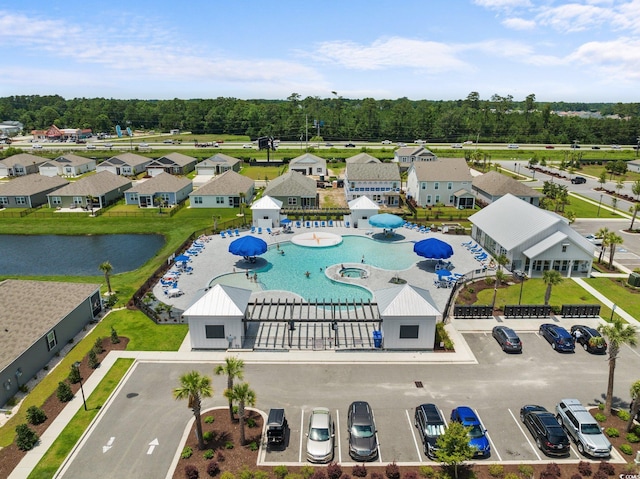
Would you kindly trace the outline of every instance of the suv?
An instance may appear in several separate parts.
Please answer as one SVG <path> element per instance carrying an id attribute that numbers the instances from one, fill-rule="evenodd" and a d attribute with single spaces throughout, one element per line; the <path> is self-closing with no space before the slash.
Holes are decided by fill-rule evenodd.
<path id="1" fill-rule="evenodd" d="M 486 435 L 486 431 L 474 411 L 469 406 L 460 406 L 452 410 L 450 421 L 460 423 L 465 427 L 469 429 L 469 442 L 470 446 L 476 449 L 474 457 L 490 457 L 490 445 Z"/>
<path id="2" fill-rule="evenodd" d="M 573 338 L 567 330 L 560 326 L 553 324 L 545 323 L 540 326 L 539 330 L 539 334 L 549 342 L 554 350 L 561 352 L 574 352 L 575 348 L 575 343 Z"/>
<path id="3" fill-rule="evenodd" d="M 605 354 L 607 350 L 607 343 L 601 335 L 596 329 L 582 325 L 573 325 L 571 328 L 571 333 L 576 343 L 581 344 L 585 351 L 595 354 Z"/>
<path id="4" fill-rule="evenodd" d="M 574 442 L 576 443 L 578 451 L 583 455 L 600 458 L 605 458 L 609 457 L 611 453 L 612 445 L 603 433 L 598 423 L 577 399 L 564 399 L 556 405 L 557 419 Z"/>
<path id="5" fill-rule="evenodd" d="M 285 410 L 281 408 L 273 408 L 275 409 L 270 409 L 267 421 L 267 446 L 276 445 L 284 445 L 285 441 L 286 432 L 288 424 L 285 414 Z"/>
<path id="6" fill-rule="evenodd" d="M 526 405 L 521 408 L 520 413 L 520 417 L 522 421 L 527 427 L 534 439 L 538 448 L 548 455 L 553 455 L 564 456 L 569 455 L 570 449 L 570 442 L 566 434 L 557 420 L 551 412 L 547 411 L 544 407 L 535 405 Z"/>
<path id="7" fill-rule="evenodd" d="M 575 177 L 571 179 L 571 183 L 574 184 L 582 184 L 586 183 L 586 178 L 585 178 L 581 176 L 575 176 Z"/>
<path id="8" fill-rule="evenodd" d="M 376 429 L 372 411 L 368 403 L 363 401 L 355 401 L 349 406 L 348 415 L 349 454 L 355 461 L 366 461 L 375 459 L 378 454 L 378 447 L 376 437 Z"/>
<path id="9" fill-rule="evenodd" d="M 435 459 L 435 453 L 437 449 L 436 443 L 438 438 L 444 434 L 446 425 L 442 416 L 438 408 L 433 404 L 423 404 L 415 408 L 414 423 L 419 432 L 420 438 L 422 441 L 425 455 L 431 459 Z"/>

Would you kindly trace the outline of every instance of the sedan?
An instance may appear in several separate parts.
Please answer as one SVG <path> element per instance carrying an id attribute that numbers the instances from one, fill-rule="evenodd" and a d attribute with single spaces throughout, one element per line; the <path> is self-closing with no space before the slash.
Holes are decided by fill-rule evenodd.
<path id="1" fill-rule="evenodd" d="M 564 328 L 553 324 L 545 323 L 540 326 L 539 330 L 539 334 L 549 342 L 554 350 L 561 352 L 574 352 L 575 348 L 575 343 L 573 338 L 569 332 Z"/>
<path id="2" fill-rule="evenodd" d="M 495 326 L 492 331 L 492 336 L 498 343 L 501 347 L 504 352 L 522 353 L 522 344 L 520 339 L 516 333 L 512 329 L 505 326 Z"/>
<path id="3" fill-rule="evenodd" d="M 253 148 L 253 145 L 251 144 L 243 144 L 242 148 L 245 149 L 249 149 Z"/>
<path id="4" fill-rule="evenodd" d="M 42 145 L 35 143 L 37 144 L 33 144 L 32 147 L 34 149 L 42 149 Z"/>
<path id="5" fill-rule="evenodd" d="M 576 343 L 580 344 L 586 352 L 596 354 L 605 354 L 607 350 L 607 344 L 605 340 L 596 329 L 582 325 L 575 325 L 571 327 L 571 333 Z"/>
<path id="6" fill-rule="evenodd" d="M 535 405 L 524 405 L 520 411 L 520 417 L 535 440 L 537 447 L 547 455 L 560 456 L 569 456 L 570 444 L 568 437 L 554 415 L 543 407 Z"/>
<path id="7" fill-rule="evenodd" d="M 554 149 L 556 148 L 552 145 L 548 145 L 544 147 L 547 149 Z"/>
<path id="8" fill-rule="evenodd" d="M 367 461 L 375 459 L 378 454 L 378 447 L 376 437 L 376 429 L 372 411 L 368 403 L 363 401 L 355 401 L 349 406 L 348 417 L 349 454 L 355 461 Z"/>
<path id="9" fill-rule="evenodd" d="M 315 408 L 311 413 L 309 421 L 308 432 L 306 433 L 307 439 L 307 458 L 309 462 L 316 463 L 328 463 L 333 459 L 334 453 L 334 426 L 329 409 L 325 408 Z"/>
<path id="10" fill-rule="evenodd" d="M 347 148 L 355 148 L 356 146 L 356 145 L 352 143 L 348 143 L 344 146 Z"/>
<path id="11" fill-rule="evenodd" d="M 490 457 L 490 444 L 486 435 L 487 432 L 482 425 L 479 419 L 473 410 L 467 406 L 460 406 L 454 409 L 453 409 L 450 417 L 451 421 L 461 423 L 464 427 L 469 428 L 469 442 L 470 446 L 476 449 L 474 457 Z"/>

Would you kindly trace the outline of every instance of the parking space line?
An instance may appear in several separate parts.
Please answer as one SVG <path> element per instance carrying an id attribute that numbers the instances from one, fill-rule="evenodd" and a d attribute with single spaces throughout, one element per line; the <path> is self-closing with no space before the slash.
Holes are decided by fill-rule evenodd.
<path id="1" fill-rule="evenodd" d="M 337 431 L 336 436 L 334 443 L 337 444 L 338 449 L 339 463 L 342 463 L 342 459 L 340 441 L 340 426 L 339 411 L 340 410 L 336 409 L 336 419 L 337 425 L 336 427 Z"/>
<path id="2" fill-rule="evenodd" d="M 410 410 L 405 410 L 406 415 L 412 435 L 418 456 L 418 458 L 421 463 L 423 462 L 422 457 L 422 452 L 418 443 L 415 433 L 415 428 L 413 423 L 411 419 Z"/>
<path id="3" fill-rule="evenodd" d="M 518 421 L 513 413 L 509 407 L 508 410 L 514 421 L 520 430 L 530 446 L 536 455 L 538 459 L 538 460 L 542 460 L 541 456 L 539 455 L 537 451 L 537 447 L 534 447 L 529 438 L 524 430 L 521 426 L 519 421 Z"/>
<path id="4" fill-rule="evenodd" d="M 482 429 L 486 431 L 485 434 L 490 443 L 493 452 L 494 450 L 496 454 L 497 455 L 499 460 L 502 461 L 502 459 L 499 453 L 495 447 L 495 445 L 491 439 L 491 438 L 488 432 L 485 427 L 483 422 L 480 417 L 477 410 L 474 410 L 474 411 L 480 422 Z"/>
<path id="5" fill-rule="evenodd" d="M 304 432 L 304 410 L 302 410 L 301 413 L 301 420 L 300 435 L 299 454 L 299 458 L 298 462 L 301 463 L 302 461 L 302 456 L 303 438 L 305 433 Z"/>
<path id="6" fill-rule="evenodd" d="M 377 423 L 375 419 L 375 415 L 373 411 L 374 410 L 371 410 L 372 416 L 374 420 L 374 423 L 376 426 L 375 434 L 376 442 L 378 449 L 378 462 L 382 463 L 381 452 L 380 444 L 379 439 L 377 428 Z"/>

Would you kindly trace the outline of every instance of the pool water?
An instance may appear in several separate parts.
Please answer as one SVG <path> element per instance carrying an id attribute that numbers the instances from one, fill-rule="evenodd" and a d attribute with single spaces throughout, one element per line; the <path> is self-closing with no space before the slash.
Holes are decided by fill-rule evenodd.
<path id="1" fill-rule="evenodd" d="M 358 268 L 345 268 L 340 270 L 340 273 L 341 277 L 354 278 L 361 278 L 366 272 L 365 270 Z"/>
<path id="2" fill-rule="evenodd" d="M 361 263 L 363 259 L 366 264 L 385 270 L 398 271 L 408 269 L 418 261 L 413 249 L 413 242 L 387 243 L 360 236 L 344 236 L 342 244 L 324 248 L 310 248 L 287 242 L 281 243 L 278 248 L 275 244 L 262 256 L 269 264 L 263 268 L 257 270 L 259 281 L 265 290 L 284 290 L 293 292 L 310 301 L 321 300 L 343 301 L 368 300 L 372 298 L 371 292 L 364 288 L 331 280 L 325 276 L 325 268 L 332 265 L 347 263 Z M 281 254 L 282 249 L 286 254 Z"/>

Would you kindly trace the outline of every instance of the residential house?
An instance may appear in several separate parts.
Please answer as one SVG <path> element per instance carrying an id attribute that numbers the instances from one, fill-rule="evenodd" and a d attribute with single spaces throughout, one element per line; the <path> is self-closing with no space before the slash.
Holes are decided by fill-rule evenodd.
<path id="1" fill-rule="evenodd" d="M 124 195 L 126 204 L 131 205 L 136 205 L 142 208 L 147 207 L 155 207 L 159 206 L 166 207 L 175 206 L 185 200 L 193 190 L 193 185 L 191 180 L 187 178 L 174 176 L 163 172 L 151 178 L 138 181 L 133 187 L 126 191 Z"/>
<path id="2" fill-rule="evenodd" d="M 96 170 L 96 160 L 79 156 L 74 154 L 65 154 L 54 159 L 46 161 L 40 165 L 39 170 L 40 174 L 46 176 L 59 176 L 72 177 L 79 176 L 88 172 Z"/>
<path id="3" fill-rule="evenodd" d="M 319 207 L 319 200 L 317 190 L 316 180 L 295 171 L 290 171 L 272 180 L 271 180 L 264 190 L 264 194 L 281 201 L 284 208 L 298 207 L 301 208 L 315 208 Z"/>
<path id="4" fill-rule="evenodd" d="M 152 161 L 147 165 L 147 171 L 150 176 L 154 176 L 162 172 L 164 172 L 175 175 L 185 175 L 191 171 L 193 171 L 197 162 L 197 159 L 180 153 L 173 152 Z"/>
<path id="5" fill-rule="evenodd" d="M 289 170 L 298 172 L 304 175 L 311 176 L 327 176 L 327 169 L 326 160 L 310 153 L 304 153 L 304 154 L 292 159 L 289 163 Z"/>
<path id="6" fill-rule="evenodd" d="M 356 155 L 346 158 L 345 161 L 346 164 L 359 164 L 378 163 L 382 163 L 379 159 L 367 153 L 363 152 Z"/>
<path id="7" fill-rule="evenodd" d="M 126 152 L 112 157 L 99 164 L 96 169 L 97 172 L 108 171 L 116 175 L 129 176 L 135 176 L 146 171 L 147 166 L 151 163 L 152 159 L 134 153 Z"/>
<path id="8" fill-rule="evenodd" d="M 640 173 L 640 160 L 634 160 L 627 162 L 627 170 L 631 172 Z"/>
<path id="9" fill-rule="evenodd" d="M 132 182 L 124 177 L 116 175 L 108 171 L 104 171 L 99 173 L 85 177 L 67 185 L 54 192 L 47 195 L 50 208 L 81 208 L 87 210 L 100 209 L 114 203 L 124 196 L 124 192 L 132 187 Z"/>
<path id="10" fill-rule="evenodd" d="M 529 277 L 539 277 L 547 270 L 556 270 L 566 277 L 577 276 L 588 276 L 591 270 L 595 246 L 580 234 L 571 228 L 567 219 L 553 212 L 541 209 L 511 194 L 507 194 L 468 218 L 472 224 L 472 238 L 495 257 L 505 255 L 508 260 L 509 269 L 522 271 Z"/>
<path id="11" fill-rule="evenodd" d="M 0 207 L 9 208 L 33 208 L 47 204 L 48 200 L 47 195 L 52 192 L 68 184 L 68 180 L 57 176 L 53 177 L 49 177 L 40 175 L 30 175 L 19 177 L 7 182 L 0 183 Z"/>
<path id="12" fill-rule="evenodd" d="M 222 153 L 219 153 L 196 164 L 195 168 L 198 175 L 202 175 L 213 176 L 221 174 L 228 170 L 232 170 L 239 173 L 242 164 L 241 160 Z"/>
<path id="13" fill-rule="evenodd" d="M 399 202 L 401 183 L 400 171 L 396 163 L 351 163 L 346 165 L 345 176 L 345 194 L 347 202 L 362 196 L 366 196 L 374 202 L 381 205 L 394 206 L 398 206 Z"/>
<path id="14" fill-rule="evenodd" d="M 16 280 L 8 279 L 0 282 L 0 363 L 0 407 L 18 393 L 20 387 L 42 371 L 43 367 L 66 346 L 83 327 L 96 320 L 102 309 L 99 284 Z"/>
<path id="15" fill-rule="evenodd" d="M 406 191 L 407 198 L 414 200 L 417 205 L 423 207 L 429 207 L 435 205 L 453 206 L 462 209 L 475 207 L 475 199 L 472 189 L 472 176 L 464 158 L 448 158 L 433 161 L 413 163 L 408 171 Z"/>
<path id="16" fill-rule="evenodd" d="M 487 205 L 507 194 L 511 194 L 538 207 L 540 200 L 544 195 L 540 192 L 530 187 L 519 181 L 495 171 L 490 172 L 474 177 L 472 181 L 472 188 L 476 195 L 477 200 L 483 204 Z"/>
<path id="17" fill-rule="evenodd" d="M 254 181 L 247 177 L 239 174 L 232 170 L 229 170 L 213 178 L 198 188 L 189 195 L 191 208 L 223 208 L 240 207 L 241 204 L 249 203 L 254 194 Z"/>
<path id="18" fill-rule="evenodd" d="M 5 177 L 22 176 L 30 174 L 38 173 L 40 165 L 48 159 L 27 153 L 20 153 L 0 160 L 0 177 Z"/>
<path id="19" fill-rule="evenodd" d="M 411 165 L 416 162 L 423 162 L 436 161 L 437 157 L 434 153 L 422 146 L 401 147 L 394 151 L 394 155 L 393 162 L 399 163 L 401 172 L 408 170 Z"/>

